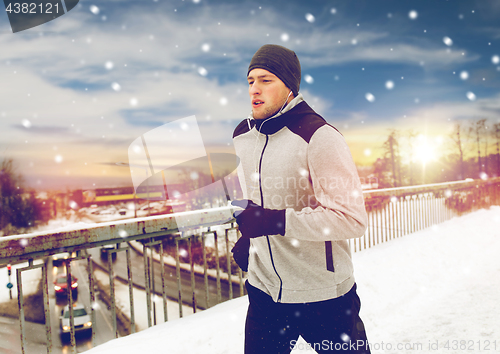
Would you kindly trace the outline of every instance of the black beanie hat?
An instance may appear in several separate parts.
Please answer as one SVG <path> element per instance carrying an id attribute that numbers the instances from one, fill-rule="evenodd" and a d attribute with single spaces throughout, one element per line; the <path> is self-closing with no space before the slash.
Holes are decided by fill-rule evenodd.
<path id="1" fill-rule="evenodd" d="M 247 77 L 251 70 L 258 68 L 266 70 L 274 74 L 293 92 L 294 96 L 297 95 L 300 87 L 301 73 L 300 63 L 297 56 L 294 51 L 288 49 L 282 46 L 276 45 L 268 44 L 262 46 L 253 56 L 248 69 Z"/>

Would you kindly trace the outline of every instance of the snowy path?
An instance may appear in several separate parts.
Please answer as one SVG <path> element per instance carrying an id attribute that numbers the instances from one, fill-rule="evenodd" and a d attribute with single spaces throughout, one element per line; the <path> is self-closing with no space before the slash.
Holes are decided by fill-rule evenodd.
<path id="1" fill-rule="evenodd" d="M 455 218 L 439 225 L 372 248 L 353 255 L 359 294 L 362 302 L 362 316 L 372 348 L 372 353 L 494 353 L 500 351 L 500 310 L 498 305 L 500 290 L 500 259 L 497 254 L 500 249 L 500 207 L 493 207 L 489 210 L 481 210 L 460 218 Z M 131 336 L 114 340 L 88 351 L 89 354 L 119 352 L 124 354 L 140 352 L 146 348 L 149 352 L 188 353 L 243 353 L 243 334 L 245 315 L 248 301 L 246 296 L 219 305 L 200 313 L 159 325 Z M 304 348 L 293 352 L 315 353 Z"/>

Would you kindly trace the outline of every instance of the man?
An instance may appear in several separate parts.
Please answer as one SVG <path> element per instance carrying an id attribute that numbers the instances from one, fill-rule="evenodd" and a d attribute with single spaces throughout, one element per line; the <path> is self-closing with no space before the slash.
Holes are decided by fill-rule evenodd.
<path id="1" fill-rule="evenodd" d="M 290 353 L 300 335 L 319 353 L 337 351 L 369 353 L 364 327 L 359 315 L 360 303 L 356 291 L 348 239 L 360 237 L 365 233 L 367 218 L 359 178 L 348 148 L 342 135 L 309 107 L 299 92 L 301 73 L 299 60 L 293 51 L 278 45 L 264 45 L 253 56 L 247 73 L 252 110 L 251 117 L 241 122 L 234 131 L 233 138 L 236 152 L 241 161 L 238 172 L 245 200 L 232 201 L 234 205 L 245 209 L 234 213 L 242 236 L 233 249 L 234 258 L 243 270 L 248 271 L 247 287 L 249 304 L 245 328 L 245 353 Z"/>

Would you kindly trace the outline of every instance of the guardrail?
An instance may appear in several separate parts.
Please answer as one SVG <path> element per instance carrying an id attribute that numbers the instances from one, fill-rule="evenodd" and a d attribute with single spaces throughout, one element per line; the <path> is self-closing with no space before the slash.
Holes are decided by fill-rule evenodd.
<path id="1" fill-rule="evenodd" d="M 230 207 L 218 208 L 104 223 L 70 230 L 0 237 L 0 264 L 28 262 L 28 266 L 17 270 L 18 296 L 21 336 L 21 351 L 25 353 L 26 339 L 23 307 L 22 272 L 37 268 L 42 268 L 43 298 L 47 339 L 47 353 L 51 353 L 53 348 L 50 323 L 49 296 L 47 270 L 50 263 L 50 256 L 63 252 L 73 252 L 77 255 L 64 261 L 67 275 L 67 289 L 71 289 L 71 261 L 76 260 L 86 260 L 88 276 L 92 323 L 95 323 L 94 306 L 95 302 L 93 262 L 88 250 L 97 247 L 112 245 L 116 246 L 108 253 L 108 265 L 113 331 L 118 338 L 114 284 L 113 254 L 124 251 L 127 257 L 127 280 L 129 288 L 131 333 L 135 331 L 133 287 L 138 285 L 133 282 L 129 242 L 138 240 L 143 244 L 145 289 L 147 297 L 148 327 L 157 323 L 155 301 L 150 300 L 157 292 L 155 286 L 154 262 L 159 262 L 162 284 L 163 320 L 168 321 L 164 266 L 165 253 L 163 240 L 168 239 L 175 243 L 175 266 L 178 292 L 174 299 L 179 303 L 179 316 L 183 316 L 182 303 L 189 303 L 194 310 L 210 307 L 209 277 L 216 281 L 216 303 L 221 302 L 222 282 L 228 287 L 229 299 L 234 297 L 233 282 L 239 284 L 239 296 L 243 295 L 243 275 L 241 270 L 231 272 L 230 246 L 238 237 L 237 227 L 232 216 Z M 461 214 L 500 203 L 500 178 L 485 180 L 474 180 L 364 191 L 364 195 L 369 224 L 365 235 L 360 238 L 349 240 L 351 251 L 357 252 L 439 223 Z M 206 249 L 206 240 L 209 235 L 213 235 L 215 254 L 215 270 L 209 270 Z M 67 291 L 70 316 L 70 347 L 75 351 L 75 330 L 71 291 Z M 195 296 L 195 273 L 203 274 L 204 290 L 204 299 Z M 191 295 L 189 301 L 183 295 L 181 281 L 186 271 L 191 283 Z M 203 261 L 201 267 L 196 265 L 193 252 L 195 243 L 201 243 Z M 221 272 L 221 261 L 218 250 L 221 239 L 225 250 L 225 272 Z M 179 232 L 176 221 L 183 219 L 182 225 L 189 225 L 189 231 Z M 180 243 L 187 244 L 183 251 L 178 247 Z M 42 259 L 43 263 L 34 265 L 34 261 Z M 236 234 L 231 241 L 229 236 L 232 232 Z M 95 346 L 95 332 L 91 337 Z M 200 300 L 204 300 L 205 307 L 200 305 Z"/>

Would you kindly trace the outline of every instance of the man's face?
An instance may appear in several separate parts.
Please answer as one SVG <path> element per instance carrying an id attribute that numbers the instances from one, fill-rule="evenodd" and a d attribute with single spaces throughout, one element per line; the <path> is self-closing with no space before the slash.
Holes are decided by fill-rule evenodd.
<path id="1" fill-rule="evenodd" d="M 248 75 L 249 93 L 251 101 L 253 116 L 256 119 L 264 119 L 272 116 L 279 111 L 286 101 L 288 102 L 293 99 L 293 94 L 288 97 L 291 90 L 275 75 L 264 69 L 256 68 L 251 71 Z"/>

